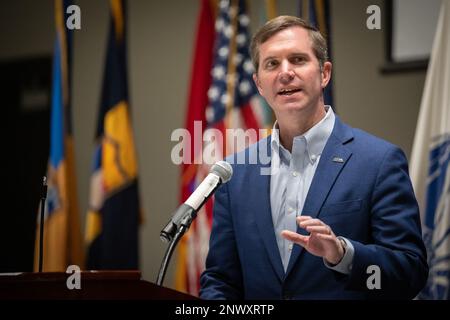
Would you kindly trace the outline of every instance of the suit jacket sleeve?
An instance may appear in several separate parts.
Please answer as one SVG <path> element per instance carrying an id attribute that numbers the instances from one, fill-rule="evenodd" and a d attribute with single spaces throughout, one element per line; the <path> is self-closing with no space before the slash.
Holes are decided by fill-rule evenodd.
<path id="1" fill-rule="evenodd" d="M 357 241 L 352 241 L 355 251 L 352 270 L 349 277 L 349 286 L 354 289 L 368 291 L 382 298 L 414 298 L 423 287 L 428 275 L 428 268 L 426 260 L 426 251 L 422 240 L 419 211 L 408 173 L 407 159 L 400 149 L 392 147 L 386 153 L 379 169 L 371 199 L 370 219 L 371 223 L 371 239 L 370 244 L 364 244 Z M 371 265 L 379 266 L 381 273 L 381 290 L 368 290 L 367 281 L 372 274 L 366 270 Z"/>
<path id="2" fill-rule="evenodd" d="M 204 299 L 243 299 L 242 273 L 237 249 L 229 200 L 228 188 L 228 184 L 224 184 L 215 192 L 214 216 L 211 234 L 209 253 L 206 262 L 206 268 L 202 275 L 200 280 L 201 284 L 200 297 Z"/>

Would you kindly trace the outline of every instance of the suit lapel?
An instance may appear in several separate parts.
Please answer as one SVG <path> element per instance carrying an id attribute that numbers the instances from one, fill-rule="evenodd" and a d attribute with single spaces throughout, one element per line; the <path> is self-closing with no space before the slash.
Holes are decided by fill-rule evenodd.
<path id="1" fill-rule="evenodd" d="M 344 144 L 353 138 L 353 136 L 350 128 L 342 123 L 336 115 L 335 127 L 323 151 L 317 168 L 309 189 L 304 205 L 302 214 L 316 218 L 322 206 L 333 186 L 341 171 L 352 154 L 350 150 Z M 300 254 L 303 252 L 304 248 L 298 245 L 294 245 L 287 269 L 286 276 L 290 273 Z M 304 235 L 309 234 L 304 230 L 297 226 L 297 232 Z"/>
<path id="2" fill-rule="evenodd" d="M 264 169 L 270 173 L 270 162 L 267 164 L 261 164 L 258 160 L 258 165 L 251 166 L 252 170 L 250 180 L 254 182 L 258 187 L 258 189 L 263 190 L 263 194 L 260 198 L 260 193 L 253 193 L 259 198 L 252 202 L 256 204 L 254 211 L 256 224 L 265 248 L 269 257 L 272 266 L 280 281 L 283 281 L 284 275 L 284 270 L 275 235 L 272 218 L 270 199 L 270 175 L 261 175 L 261 169 Z M 268 145 L 267 144 L 269 158 L 271 156 L 270 139 L 270 135 L 267 139 Z M 258 145 L 261 146 L 262 142 Z"/>

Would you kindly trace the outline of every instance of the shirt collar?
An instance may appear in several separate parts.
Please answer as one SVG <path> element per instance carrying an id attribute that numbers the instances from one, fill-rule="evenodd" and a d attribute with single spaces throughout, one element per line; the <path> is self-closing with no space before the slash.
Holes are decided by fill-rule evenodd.
<path id="1" fill-rule="evenodd" d="M 302 135 L 294 137 L 294 144 L 296 139 L 306 139 L 306 151 L 311 162 L 312 163 L 320 156 L 332 132 L 335 121 L 335 115 L 332 108 L 328 105 L 325 106 L 326 113 L 324 117 L 315 125 Z M 272 152 L 277 152 L 279 156 L 284 158 L 289 161 L 291 157 L 290 152 L 281 145 L 279 135 L 279 128 L 277 120 L 273 127 L 271 139 Z"/>
<path id="2" fill-rule="evenodd" d="M 275 121 L 272 131 L 271 136 L 271 144 L 272 152 L 276 152 L 282 161 L 285 161 L 290 162 L 291 156 L 290 152 L 286 149 L 284 147 L 280 142 L 279 133 L 279 128 L 278 121 Z"/>

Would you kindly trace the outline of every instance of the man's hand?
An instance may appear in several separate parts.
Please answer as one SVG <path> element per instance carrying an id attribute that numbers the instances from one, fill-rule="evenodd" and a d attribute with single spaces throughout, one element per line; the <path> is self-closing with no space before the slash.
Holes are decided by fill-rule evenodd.
<path id="1" fill-rule="evenodd" d="M 335 265 L 339 263 L 344 255 L 344 249 L 340 241 L 333 232 L 330 227 L 318 219 L 314 219 L 309 216 L 297 216 L 297 224 L 311 234 L 308 236 L 301 235 L 295 232 L 284 230 L 280 234 L 288 240 L 300 245 L 306 249 L 311 254 L 322 257 L 330 264 Z"/>

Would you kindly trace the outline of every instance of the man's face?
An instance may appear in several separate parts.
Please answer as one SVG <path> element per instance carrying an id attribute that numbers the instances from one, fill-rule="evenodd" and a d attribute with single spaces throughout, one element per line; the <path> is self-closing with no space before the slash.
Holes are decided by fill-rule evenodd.
<path id="1" fill-rule="evenodd" d="M 312 43 L 307 30 L 300 27 L 293 27 L 280 31 L 259 46 L 259 66 L 258 73 L 253 76 L 259 92 L 273 109 L 278 119 L 283 115 L 287 115 L 295 112 L 310 111 L 306 113 L 314 113 L 314 110 L 320 106 L 322 91 L 328 83 L 331 73 L 331 63 L 326 61 L 321 72 L 318 60 L 313 52 Z"/>

